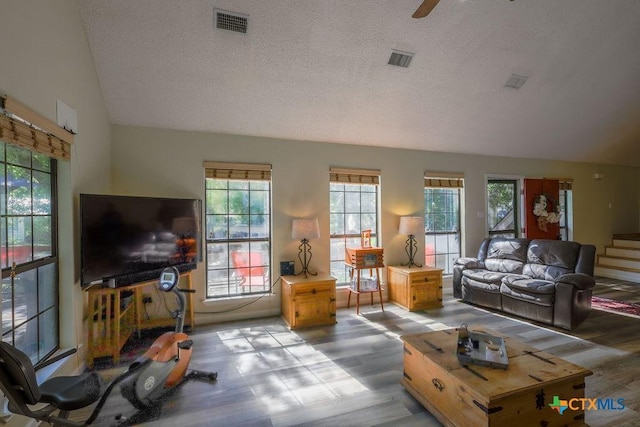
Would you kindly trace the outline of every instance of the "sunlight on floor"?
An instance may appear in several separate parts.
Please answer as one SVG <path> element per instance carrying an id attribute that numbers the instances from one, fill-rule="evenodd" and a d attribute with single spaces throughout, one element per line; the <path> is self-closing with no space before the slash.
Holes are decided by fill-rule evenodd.
<path id="1" fill-rule="evenodd" d="M 238 329 L 217 332 L 218 336 L 227 349 L 234 353 L 241 353 L 237 359 L 236 370 L 247 379 L 254 395 L 271 411 L 275 412 L 287 410 L 293 407 L 307 405 L 326 400 L 337 400 L 343 397 L 355 395 L 368 389 L 320 351 L 309 345 L 299 335 L 285 327 L 271 326 L 267 327 Z M 260 381 L 253 383 L 251 378 L 261 375 Z"/>

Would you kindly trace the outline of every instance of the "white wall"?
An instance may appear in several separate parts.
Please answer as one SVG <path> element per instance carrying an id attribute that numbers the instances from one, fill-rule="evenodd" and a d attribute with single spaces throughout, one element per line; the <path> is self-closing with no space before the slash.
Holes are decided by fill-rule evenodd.
<path id="1" fill-rule="evenodd" d="M 111 128 L 102 97 L 90 51 L 79 14 L 79 0 L 0 0 L 0 10 L 2 17 L 2 46 L 3 58 L 0 65 L 0 92 L 9 95 L 49 119 L 56 121 L 56 103 L 58 98 L 77 111 L 79 130 L 72 148 L 72 160 L 58 162 L 58 217 L 60 272 L 60 337 L 62 347 L 72 347 L 85 341 L 82 324 L 84 295 L 79 286 L 78 229 L 76 219 L 79 193 L 109 191 L 111 178 Z"/>
<path id="2" fill-rule="evenodd" d="M 465 213 L 466 231 L 464 247 L 469 254 L 476 254 L 480 240 L 486 235 L 485 218 L 479 218 L 476 212 L 485 210 L 485 181 L 487 174 L 513 175 L 527 177 L 569 177 L 574 179 L 574 240 L 597 245 L 601 251 L 610 242 L 612 233 L 638 231 L 640 171 L 636 168 L 478 156 L 286 140 L 257 137 L 113 126 L 113 192 L 120 194 L 155 196 L 204 198 L 203 160 L 271 163 L 273 167 L 273 273 L 277 278 L 279 261 L 297 258 L 298 242 L 290 240 L 291 220 L 296 217 L 319 217 L 321 237 L 311 242 L 313 250 L 312 268 L 324 272 L 329 272 L 329 172 L 331 166 L 376 169 L 381 169 L 381 232 L 386 264 L 405 262 L 404 244 L 406 237 L 398 234 L 399 216 L 412 214 L 421 215 L 423 211 L 423 174 L 425 170 L 436 171 L 463 172 L 465 177 Z M 199 316 L 199 321 L 221 320 L 279 313 L 279 298 L 264 298 L 247 309 L 220 316 Z M 240 304 L 236 301 L 203 304 L 205 269 L 203 263 L 194 274 L 198 312 L 218 311 Z M 605 174 L 605 180 L 593 180 L 593 174 L 597 171 Z M 425 249 L 420 241 L 418 260 Z"/>

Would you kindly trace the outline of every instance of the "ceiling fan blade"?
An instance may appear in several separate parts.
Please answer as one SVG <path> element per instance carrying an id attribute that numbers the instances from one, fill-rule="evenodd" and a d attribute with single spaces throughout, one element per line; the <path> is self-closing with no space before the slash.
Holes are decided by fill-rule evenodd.
<path id="1" fill-rule="evenodd" d="M 424 0 L 423 2 L 414 13 L 412 16 L 414 18 L 422 18 L 427 16 L 435 7 L 439 2 L 439 0 Z"/>

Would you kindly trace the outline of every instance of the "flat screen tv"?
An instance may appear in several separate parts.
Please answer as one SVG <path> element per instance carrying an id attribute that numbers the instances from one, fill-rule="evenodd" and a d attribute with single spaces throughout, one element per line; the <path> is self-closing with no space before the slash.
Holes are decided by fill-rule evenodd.
<path id="1" fill-rule="evenodd" d="M 154 279 L 159 276 L 160 271 L 167 266 L 176 266 L 182 272 L 193 269 L 198 261 L 202 261 L 201 236 L 202 225 L 201 216 L 201 201 L 197 199 L 185 199 L 86 194 L 80 194 L 81 235 L 81 283 L 83 287 L 111 281 L 112 285 L 121 286 Z"/>

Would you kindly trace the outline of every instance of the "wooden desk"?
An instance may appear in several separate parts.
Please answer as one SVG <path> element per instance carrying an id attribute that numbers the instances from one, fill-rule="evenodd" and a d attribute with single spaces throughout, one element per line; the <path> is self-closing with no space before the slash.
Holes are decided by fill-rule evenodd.
<path id="1" fill-rule="evenodd" d="M 348 300 L 347 309 L 350 305 L 351 293 L 356 293 L 356 313 L 359 314 L 360 298 L 360 294 L 365 293 L 369 293 L 371 297 L 371 305 L 373 305 L 373 293 L 377 292 L 379 294 L 381 309 L 384 312 L 381 282 L 379 269 L 384 267 L 383 258 L 383 248 L 345 248 L 345 263 L 350 269 L 350 276 L 351 282 L 348 289 Z M 369 269 L 369 274 L 372 275 L 372 271 L 375 269 L 376 287 L 361 287 L 361 271 Z M 354 281 L 354 274 L 356 275 Z"/>
<path id="2" fill-rule="evenodd" d="M 554 401 L 554 396 L 566 401 L 585 398 L 585 377 L 593 374 L 590 370 L 566 361 L 487 328 L 475 327 L 470 329 L 505 338 L 509 365 L 506 370 L 472 364 L 464 365 L 456 358 L 458 331 L 453 329 L 407 335 L 401 337 L 404 343 L 404 375 L 401 384 L 440 421 L 446 426 L 580 426 L 584 426 L 584 411 L 580 409 L 567 409 L 562 415 L 548 405 Z"/>
<path id="3" fill-rule="evenodd" d="M 159 279 L 116 288 L 102 287 L 92 287 L 88 289 L 88 317 L 87 366 L 92 367 L 95 357 L 111 356 L 115 365 L 119 362 L 120 351 L 133 332 L 152 328 L 175 325 L 176 319 L 169 317 L 155 318 L 147 320 L 144 315 L 143 291 L 150 286 L 157 286 Z M 187 311 L 185 321 L 193 330 L 195 326 L 193 307 L 193 293 L 186 293 Z M 185 283 L 178 283 L 183 288 L 192 289 L 191 272 L 180 274 Z M 129 292 L 133 292 L 131 298 L 123 298 L 123 294 L 127 295 Z"/>

